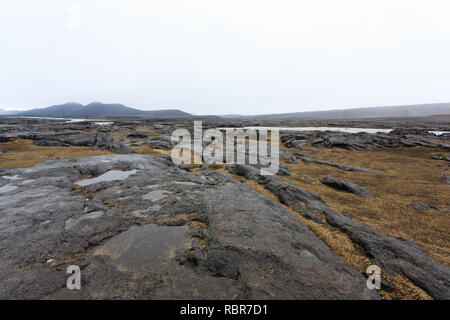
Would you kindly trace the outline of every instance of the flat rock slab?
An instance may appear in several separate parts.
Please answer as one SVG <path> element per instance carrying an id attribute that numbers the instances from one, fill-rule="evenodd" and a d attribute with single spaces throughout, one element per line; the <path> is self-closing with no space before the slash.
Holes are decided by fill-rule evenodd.
<path id="1" fill-rule="evenodd" d="M 90 157 L 47 161 L 30 168 L 2 170 L 0 176 L 16 177 L 7 184 L 18 187 L 0 195 L 0 298 L 51 299 L 189 299 L 379 299 L 378 293 L 367 289 L 365 277 L 340 259 L 303 224 L 281 206 L 224 173 L 205 171 L 201 174 L 186 171 L 173 165 L 168 158 L 133 154 Z M 83 179 L 92 179 L 112 170 L 137 171 L 124 179 L 112 181 L 99 181 L 81 189 L 74 183 Z M 81 265 L 82 290 L 65 289 L 67 278 L 66 270 L 69 265 Z M 145 197 L 157 189 L 165 197 Z"/>

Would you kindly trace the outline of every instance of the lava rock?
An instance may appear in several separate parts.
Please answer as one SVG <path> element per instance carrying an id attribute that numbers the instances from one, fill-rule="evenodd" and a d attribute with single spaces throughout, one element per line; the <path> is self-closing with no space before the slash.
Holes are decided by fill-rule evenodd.
<path id="1" fill-rule="evenodd" d="M 377 171 L 375 170 L 361 167 L 344 164 L 337 163 L 330 161 L 321 159 L 302 153 L 295 152 L 294 155 L 305 162 L 312 162 L 320 164 L 329 165 L 347 171 L 358 171 L 370 173 L 374 173 Z"/>
<path id="2" fill-rule="evenodd" d="M 410 204 L 412 205 L 414 209 L 419 210 L 423 210 L 432 209 L 440 211 L 441 209 L 441 208 L 437 206 L 424 203 L 416 203 L 414 202 Z"/>
<path id="3" fill-rule="evenodd" d="M 1 175 L 16 176 L 12 183 L 18 188 L 0 196 L 1 217 L 0 224 L 0 299 L 188 299 L 194 297 L 204 299 L 379 299 L 377 292 L 366 289 L 364 276 L 339 258 L 299 220 L 277 203 L 265 197 L 246 185 L 238 182 L 224 172 L 205 172 L 201 174 L 180 169 L 161 157 L 134 154 L 130 155 L 112 155 L 47 161 L 30 168 L 4 170 Z M 134 170 L 132 175 L 103 184 L 98 181 L 94 192 L 86 196 L 82 193 L 73 191 L 81 180 L 89 176 L 98 177 L 112 170 Z M 66 290 L 67 275 L 64 268 L 57 268 L 63 259 L 65 265 L 78 265 L 82 267 L 83 290 Z M 157 225 L 158 221 L 174 221 L 171 226 Z M 52 178 L 61 182 L 53 185 Z M 276 183 L 269 178 L 268 183 Z"/>
<path id="4" fill-rule="evenodd" d="M 356 195 L 368 197 L 373 197 L 371 193 L 365 188 L 358 185 L 352 182 L 338 179 L 331 177 L 326 177 L 319 179 L 322 183 L 331 187 L 338 190 L 356 194 Z"/>

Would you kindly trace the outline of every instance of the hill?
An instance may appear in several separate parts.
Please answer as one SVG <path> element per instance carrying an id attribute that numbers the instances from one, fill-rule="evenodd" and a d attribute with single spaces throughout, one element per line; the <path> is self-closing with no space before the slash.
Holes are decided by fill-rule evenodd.
<path id="1" fill-rule="evenodd" d="M 131 108 L 121 104 L 107 104 L 96 102 L 91 103 L 85 106 L 79 103 L 73 102 L 64 104 L 51 106 L 50 107 L 34 109 L 17 113 L 14 115 L 23 116 L 48 117 L 61 118 L 93 118 L 116 117 L 151 117 L 160 118 L 183 117 L 188 117 L 192 115 L 182 111 L 174 109 L 147 111 Z"/>
<path id="2" fill-rule="evenodd" d="M 422 117 L 440 114 L 450 114 L 450 103 L 437 103 L 435 104 L 426 104 L 414 105 L 396 106 L 376 107 L 332 110 L 322 111 L 273 114 L 250 116 L 245 116 L 247 118 L 252 118 L 268 120 L 293 120 L 297 119 L 314 120 L 330 120 L 341 119 L 364 118 L 389 118 L 412 117 Z M 235 116 L 238 117 L 244 117 L 242 116 Z"/>

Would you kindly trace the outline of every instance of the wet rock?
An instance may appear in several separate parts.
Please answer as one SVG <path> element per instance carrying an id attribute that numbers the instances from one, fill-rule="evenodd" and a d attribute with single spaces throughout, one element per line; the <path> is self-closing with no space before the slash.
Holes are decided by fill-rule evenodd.
<path id="1" fill-rule="evenodd" d="M 320 181 L 324 184 L 329 186 L 335 189 L 347 192 L 353 193 L 360 196 L 373 197 L 371 193 L 365 188 L 358 185 L 352 182 L 338 179 L 330 177 L 325 177 L 320 179 Z"/>
<path id="2" fill-rule="evenodd" d="M 0 194 L 0 299 L 19 299 L 116 299 L 120 298 L 157 299 L 215 298 L 226 299 L 379 299 L 378 293 L 366 289 L 364 276 L 344 263 L 319 239 L 278 203 L 272 201 L 222 172 L 205 172 L 201 174 L 182 170 L 164 158 L 133 154 L 103 156 L 47 161 L 30 168 L 3 170 L 2 176 L 16 177 L 10 183 L 18 188 L 4 196 Z M 72 190 L 75 184 L 90 175 L 92 180 L 111 170 L 137 170 L 123 180 L 111 181 L 86 197 L 81 193 Z M 66 266 L 74 264 L 82 266 L 83 290 L 67 290 L 65 286 L 67 279 Z M 170 192 L 165 197 L 156 199 L 151 206 L 143 196 L 155 190 Z M 63 179 L 70 181 L 56 186 L 44 179 Z M 158 221 L 175 221 L 164 225 L 157 225 Z M 21 183 L 32 178 L 34 183 Z"/>

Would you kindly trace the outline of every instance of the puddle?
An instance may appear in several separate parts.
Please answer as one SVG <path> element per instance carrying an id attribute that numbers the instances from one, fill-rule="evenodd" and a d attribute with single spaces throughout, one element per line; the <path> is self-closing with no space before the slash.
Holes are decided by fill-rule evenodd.
<path id="1" fill-rule="evenodd" d="M 117 268 L 121 271 L 128 271 L 136 273 L 141 273 L 148 272 L 150 268 L 157 271 L 169 264 L 176 255 L 177 250 L 190 248 L 191 244 L 190 238 L 187 236 L 185 227 L 171 227 L 159 226 L 152 224 L 138 227 L 134 226 L 122 233 L 114 237 L 98 248 L 94 251 L 94 255 L 102 255 L 110 257 Z"/>
<path id="2" fill-rule="evenodd" d="M 123 180 L 129 177 L 129 176 L 138 172 L 138 170 L 134 169 L 133 170 L 125 171 L 115 170 L 111 170 L 95 178 L 86 179 L 76 182 L 77 185 L 81 186 L 85 186 L 100 182 L 114 181 L 119 180 Z"/>
<path id="3" fill-rule="evenodd" d="M 149 200 L 153 202 L 163 199 L 173 192 L 162 190 L 154 190 L 142 196 L 143 199 L 145 200 Z"/>
<path id="4" fill-rule="evenodd" d="M 0 187 L 0 193 L 4 193 L 18 189 L 18 187 L 10 185 L 6 185 L 2 187 Z"/>
<path id="5" fill-rule="evenodd" d="M 173 181 L 172 183 L 180 185 L 193 186 L 199 186 L 199 184 L 194 182 L 190 182 L 178 181 Z"/>
<path id="6" fill-rule="evenodd" d="M 439 135 L 446 134 L 450 133 L 449 131 L 428 131 L 435 134 L 439 136 Z"/>
<path id="7" fill-rule="evenodd" d="M 15 175 L 11 176 L 6 175 L 1 177 L 4 179 L 13 180 L 18 180 L 23 179 L 18 176 L 20 175 Z"/>

